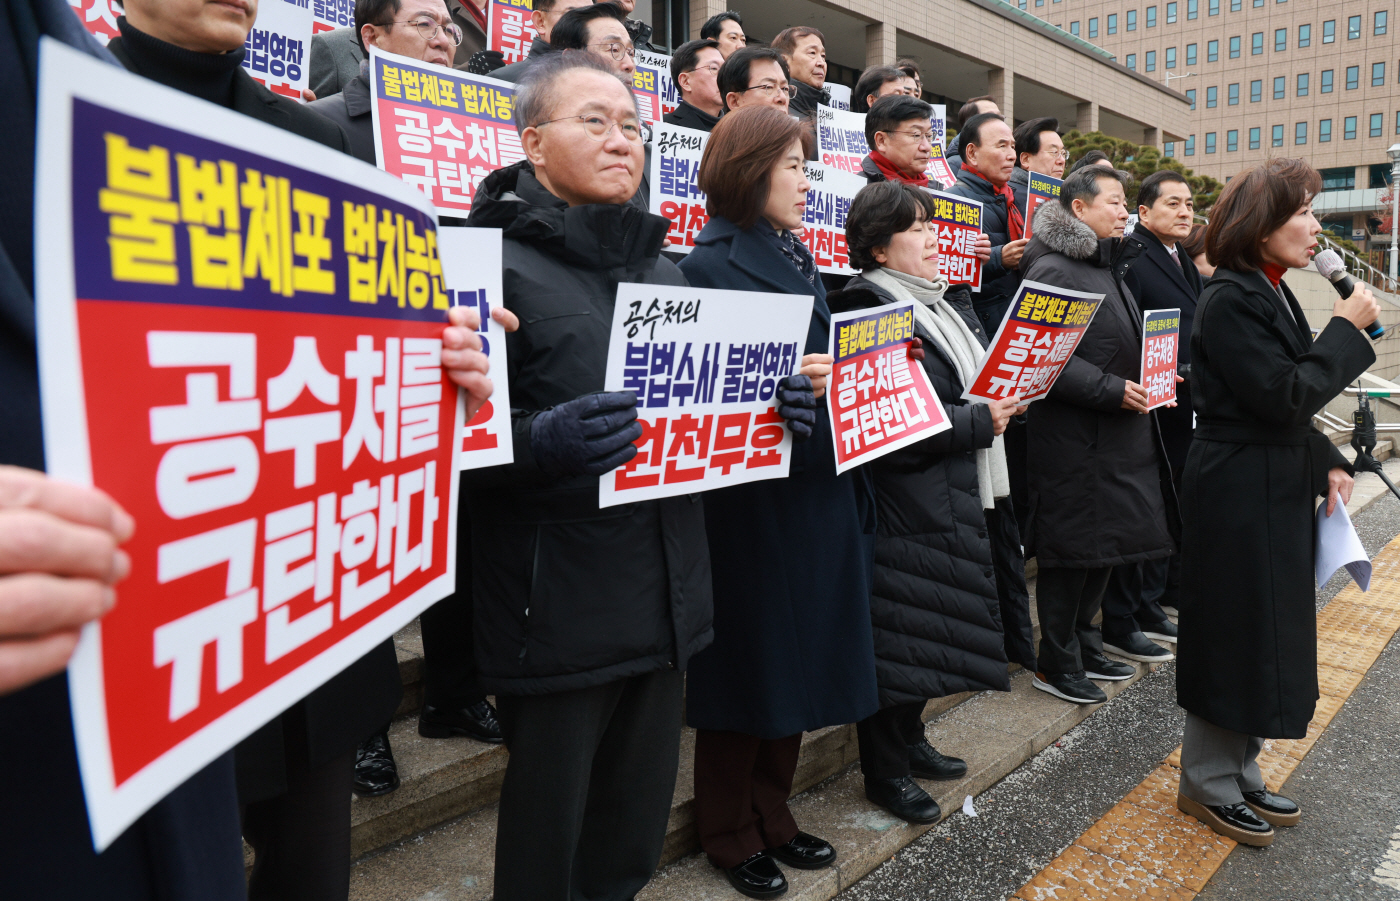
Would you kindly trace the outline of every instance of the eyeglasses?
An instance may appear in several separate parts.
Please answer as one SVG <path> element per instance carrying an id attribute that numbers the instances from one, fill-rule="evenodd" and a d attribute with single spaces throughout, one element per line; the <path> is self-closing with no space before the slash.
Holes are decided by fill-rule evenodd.
<path id="1" fill-rule="evenodd" d="M 772 97 L 775 91 L 782 91 L 790 100 L 796 97 L 797 89 L 795 86 L 788 84 L 779 85 L 771 83 L 764 83 L 751 86 L 738 93 L 744 93 L 750 91 L 759 91 L 766 97 Z"/>
<path id="2" fill-rule="evenodd" d="M 609 53 L 614 60 L 619 61 L 623 60 L 624 56 L 635 58 L 635 47 L 631 45 L 624 46 L 622 44 L 609 42 L 605 43 L 590 44 L 589 47 L 602 48 L 605 52 Z"/>
<path id="3" fill-rule="evenodd" d="M 538 123 L 533 127 L 540 128 L 549 124 L 565 121 L 578 121 L 582 123 L 587 134 L 596 141 L 605 141 L 614 128 L 620 129 L 623 137 L 631 143 L 643 143 L 650 138 L 649 129 L 637 119 L 631 118 L 618 122 L 596 115 L 575 115 Z"/>
<path id="4" fill-rule="evenodd" d="M 1051 151 L 1049 154 L 1051 160 L 1064 161 L 1068 159 L 1068 152 L 1064 150 L 1057 151 Z"/>
<path id="5" fill-rule="evenodd" d="M 454 46 L 460 45 L 464 34 L 456 24 L 442 24 L 427 17 L 421 17 L 413 20 L 395 21 L 388 24 L 410 25 L 414 26 L 422 37 L 425 43 L 432 41 L 441 29 Z"/>
<path id="6" fill-rule="evenodd" d="M 712 64 L 702 66 L 697 66 L 691 70 L 692 72 L 707 71 L 713 75 L 717 73 L 720 68 L 720 64 Z"/>
<path id="7" fill-rule="evenodd" d="M 886 132 L 886 134 L 896 134 L 913 139 L 917 142 L 922 143 L 926 142 L 932 144 L 935 139 L 934 131 L 929 131 L 902 131 Z"/>

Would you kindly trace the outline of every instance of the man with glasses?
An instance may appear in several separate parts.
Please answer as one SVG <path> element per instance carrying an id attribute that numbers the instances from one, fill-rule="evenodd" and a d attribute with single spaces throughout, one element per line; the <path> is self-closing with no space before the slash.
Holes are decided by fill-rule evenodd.
<path id="1" fill-rule="evenodd" d="M 677 108 L 663 117 L 667 124 L 686 127 L 708 132 L 713 129 L 723 111 L 723 99 L 719 92 L 717 76 L 724 61 L 718 40 L 703 39 L 685 43 L 675 50 L 671 63 L 671 73 L 680 98 Z"/>
<path id="2" fill-rule="evenodd" d="M 1009 181 L 1017 205 L 1023 212 L 1026 208 L 1028 173 L 1034 172 L 1059 179 L 1063 177 L 1067 158 L 1062 139 L 1058 133 L 1058 120 L 1052 117 L 1042 117 L 1030 120 L 1017 127 L 1013 133 L 1017 158 L 1017 167 L 1013 172 Z"/>
<path id="3" fill-rule="evenodd" d="M 861 173 L 868 182 L 897 181 L 925 188 L 931 185 L 926 171 L 935 138 L 931 125 L 932 108 L 928 103 L 902 93 L 881 96 L 869 109 L 865 122 L 867 142 L 871 150 L 862 162 Z"/>
<path id="4" fill-rule="evenodd" d="M 743 29 L 741 13 L 734 10 L 727 10 L 709 18 L 701 28 L 700 38 L 717 41 L 722 57 L 726 60 L 737 51 L 744 49 L 747 45 L 747 38 Z"/>
<path id="5" fill-rule="evenodd" d="M 790 83 L 787 63 L 777 51 L 765 48 L 746 48 L 735 53 L 727 59 L 717 74 L 717 85 L 726 112 L 752 105 L 771 104 L 787 110 L 796 90 Z"/>
<path id="6" fill-rule="evenodd" d="M 551 45 L 554 50 L 586 50 L 597 56 L 606 64 L 630 87 L 635 70 L 635 48 L 626 26 L 627 20 L 623 8 L 616 2 L 602 2 L 589 6 L 572 10 L 559 19 L 551 34 Z"/>
<path id="7" fill-rule="evenodd" d="M 660 860 L 678 770 L 684 672 L 691 657 L 711 642 L 712 600 L 703 506 L 701 498 L 676 497 L 599 509 L 598 479 L 637 455 L 636 394 L 603 391 L 616 288 L 621 281 L 684 286 L 685 279 L 659 252 L 670 223 L 630 203 L 641 180 L 644 152 L 635 96 L 596 53 L 552 53 L 536 64 L 517 93 L 514 114 L 526 160 L 488 175 L 478 189 L 468 225 L 503 229 L 503 303 L 528 325 L 507 338 L 513 420 L 514 464 L 462 473 L 472 521 L 476 635 L 482 684 L 495 694 L 510 755 L 501 790 L 495 851 L 494 897 L 499 901 L 564 901 L 571 898 L 632 898 L 647 883 Z"/>
<path id="8" fill-rule="evenodd" d="M 553 29 L 563 15 L 575 9 L 585 8 L 593 5 L 593 0 L 534 0 L 531 13 L 531 26 L 536 34 L 526 58 L 491 72 L 490 77 L 514 83 L 521 81 L 528 70 L 544 56 L 556 49 L 552 45 Z"/>

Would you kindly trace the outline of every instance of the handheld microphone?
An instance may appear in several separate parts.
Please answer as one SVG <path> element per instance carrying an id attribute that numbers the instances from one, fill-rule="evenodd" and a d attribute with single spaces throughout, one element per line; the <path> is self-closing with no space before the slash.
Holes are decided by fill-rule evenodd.
<path id="1" fill-rule="evenodd" d="M 1349 297 L 1355 288 L 1356 282 L 1346 271 L 1343 261 L 1334 250 L 1328 249 L 1317 254 L 1314 259 L 1318 272 L 1329 280 L 1342 298 Z M 1385 335 L 1385 330 L 1377 320 L 1364 329 L 1374 342 L 1380 340 Z"/>

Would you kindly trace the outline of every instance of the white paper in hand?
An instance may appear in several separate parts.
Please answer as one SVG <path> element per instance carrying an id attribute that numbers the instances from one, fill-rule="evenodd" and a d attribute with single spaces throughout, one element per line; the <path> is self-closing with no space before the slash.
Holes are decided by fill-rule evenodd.
<path id="1" fill-rule="evenodd" d="M 1316 578 L 1319 589 L 1326 584 L 1337 570 L 1344 566 L 1364 593 L 1368 590 L 1372 572 L 1372 564 L 1350 520 L 1344 505 L 1339 502 L 1330 517 L 1326 513 L 1327 505 L 1325 501 L 1318 506 L 1315 551 Z"/>

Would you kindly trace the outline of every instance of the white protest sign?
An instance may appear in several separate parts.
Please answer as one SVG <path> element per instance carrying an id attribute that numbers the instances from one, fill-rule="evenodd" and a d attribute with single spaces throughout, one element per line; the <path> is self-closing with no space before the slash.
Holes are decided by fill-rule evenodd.
<path id="1" fill-rule="evenodd" d="M 850 86 L 834 83 L 826 83 L 824 86 L 831 96 L 831 107 L 838 110 L 849 111 L 851 107 L 852 90 Z"/>
<path id="2" fill-rule="evenodd" d="M 702 131 L 663 123 L 656 125 L 649 177 L 650 189 L 650 213 L 666 217 L 670 223 L 668 235 L 671 245 L 667 250 L 677 253 L 688 253 L 693 249 L 695 238 L 708 221 L 705 195 L 698 186 L 698 171 L 709 134 Z"/>
<path id="3" fill-rule="evenodd" d="M 848 275 L 855 273 L 850 265 L 845 233 L 847 216 L 854 197 L 867 183 L 864 177 L 817 163 L 807 162 L 805 170 L 810 186 L 803 218 L 802 240 L 812 254 L 820 271 Z"/>
<path id="4" fill-rule="evenodd" d="M 859 173 L 865 156 L 870 153 L 865 134 L 866 115 L 819 105 L 816 119 L 818 163 L 849 173 Z"/>
<path id="5" fill-rule="evenodd" d="M 264 0 L 258 5 L 256 20 L 245 41 L 242 65 L 254 79 L 275 93 L 301 101 L 308 81 L 310 44 L 314 23 L 312 11 L 306 0 Z"/>

